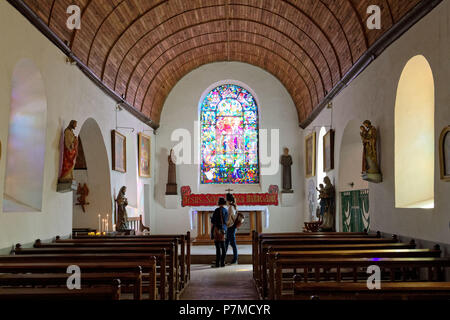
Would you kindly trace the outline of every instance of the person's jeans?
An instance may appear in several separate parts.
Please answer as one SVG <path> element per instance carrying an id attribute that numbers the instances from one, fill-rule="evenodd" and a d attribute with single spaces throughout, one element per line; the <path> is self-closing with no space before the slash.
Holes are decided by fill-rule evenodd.
<path id="1" fill-rule="evenodd" d="M 233 259 L 232 263 L 236 263 L 238 259 L 238 252 L 236 242 L 236 228 L 233 226 L 227 229 L 226 239 L 225 244 L 225 254 L 227 251 L 230 244 L 233 250 Z"/>
<path id="2" fill-rule="evenodd" d="M 223 266 L 225 265 L 226 250 L 225 247 L 225 241 L 215 241 L 216 253 L 216 267 Z"/>

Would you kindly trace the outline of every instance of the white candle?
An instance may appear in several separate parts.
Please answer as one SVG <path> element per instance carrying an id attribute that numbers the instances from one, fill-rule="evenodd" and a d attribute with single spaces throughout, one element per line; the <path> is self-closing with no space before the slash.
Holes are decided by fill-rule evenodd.
<path id="1" fill-rule="evenodd" d="M 106 232 L 109 232 L 109 216 L 107 213 L 106 218 L 107 216 L 106 221 Z"/>
<path id="2" fill-rule="evenodd" d="M 98 218 L 98 228 L 97 232 L 101 232 L 101 216 L 99 213 Z"/>

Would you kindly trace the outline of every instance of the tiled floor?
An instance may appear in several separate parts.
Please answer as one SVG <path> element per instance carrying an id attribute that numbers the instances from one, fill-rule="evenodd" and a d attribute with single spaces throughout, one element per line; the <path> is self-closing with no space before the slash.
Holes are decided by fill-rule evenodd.
<path id="1" fill-rule="evenodd" d="M 252 265 L 237 265 L 227 266 L 223 268 L 211 268 L 210 265 L 191 265 L 191 279 L 188 286 L 180 297 L 181 300 L 254 300 L 258 299 L 257 293 L 252 278 Z"/>
<path id="2" fill-rule="evenodd" d="M 216 250 L 214 245 L 203 245 L 201 246 L 191 246 L 191 255 L 215 255 L 216 253 L 215 249 Z M 252 246 L 250 245 L 238 245 L 238 253 L 241 254 L 247 254 L 251 255 L 252 253 Z M 232 253 L 232 249 L 230 245 L 228 253 Z"/>

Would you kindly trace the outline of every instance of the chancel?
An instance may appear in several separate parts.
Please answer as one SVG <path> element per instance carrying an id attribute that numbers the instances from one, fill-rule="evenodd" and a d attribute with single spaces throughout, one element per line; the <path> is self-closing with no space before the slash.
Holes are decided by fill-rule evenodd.
<path id="1" fill-rule="evenodd" d="M 263 0 L 72 1 L 68 0 L 0 0 L 0 70 L 0 202 L 0 301 L 17 299 L 88 300 L 367 300 L 450 300 L 450 111 L 448 54 L 450 39 L 450 0 L 345 0 L 323 1 Z M 216 310 L 188 302 L 175 311 L 179 315 L 215 316 Z M 68 276 L 78 277 L 76 265 L 82 273 L 78 288 L 67 287 Z M 371 275 L 380 281 L 374 291 L 366 283 Z"/>

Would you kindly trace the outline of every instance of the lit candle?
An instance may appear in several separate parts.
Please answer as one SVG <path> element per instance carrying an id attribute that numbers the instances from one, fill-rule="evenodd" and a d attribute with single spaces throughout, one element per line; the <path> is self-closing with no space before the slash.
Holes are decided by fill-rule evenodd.
<path id="1" fill-rule="evenodd" d="M 101 230 L 101 216 L 102 215 L 98 214 L 98 228 L 97 232 L 100 232 Z"/>
<path id="2" fill-rule="evenodd" d="M 106 221 L 106 232 L 109 232 L 109 216 L 107 213 L 106 218 L 107 216 Z"/>

